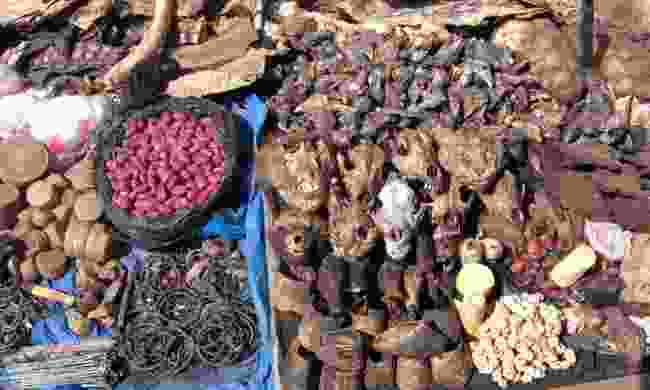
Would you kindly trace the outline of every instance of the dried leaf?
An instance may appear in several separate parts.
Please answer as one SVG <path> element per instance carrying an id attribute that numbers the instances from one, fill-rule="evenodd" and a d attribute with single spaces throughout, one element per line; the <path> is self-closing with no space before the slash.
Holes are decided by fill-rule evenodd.
<path id="1" fill-rule="evenodd" d="M 230 29 L 228 33 L 216 37 L 212 37 L 202 44 L 183 47 L 177 49 L 175 55 L 176 59 L 182 67 L 191 68 L 197 70 L 201 70 L 224 64 L 246 55 L 248 48 L 257 38 L 256 33 L 251 23 L 247 20 L 243 19 L 239 19 L 239 23 L 237 23 Z"/>
<path id="2" fill-rule="evenodd" d="M 209 69 L 200 70 L 181 77 L 171 82 L 168 92 L 172 95 L 177 97 L 200 96 L 221 93 L 240 88 L 251 84 L 256 80 L 259 68 L 264 65 L 267 51 L 263 50 L 249 50 L 248 54 L 235 59 L 231 62 Z"/>
<path id="3" fill-rule="evenodd" d="M 208 39 L 209 29 L 209 24 L 203 16 L 199 18 L 177 18 L 175 30 L 183 37 L 183 44 L 192 44 L 194 45 L 203 43 Z M 148 19 L 145 23 L 145 30 L 147 30 L 151 27 L 152 21 Z"/>
<path id="4" fill-rule="evenodd" d="M 136 0 L 128 2 L 129 6 L 129 14 L 133 15 L 150 17 L 154 16 L 155 4 L 156 0 Z M 176 0 L 177 8 L 176 15 L 180 17 L 192 17 L 194 14 L 193 10 L 196 7 L 192 4 L 194 0 Z"/>
<path id="5" fill-rule="evenodd" d="M 108 15 L 111 11 L 112 7 L 112 0 L 91 0 L 81 6 L 76 13 L 77 16 L 75 24 L 83 31 L 89 30 L 94 24 L 97 18 Z"/>
<path id="6" fill-rule="evenodd" d="M 1 2 L 0 3 L 0 15 L 11 17 L 22 17 L 39 13 L 42 7 L 42 0 L 6 0 Z"/>

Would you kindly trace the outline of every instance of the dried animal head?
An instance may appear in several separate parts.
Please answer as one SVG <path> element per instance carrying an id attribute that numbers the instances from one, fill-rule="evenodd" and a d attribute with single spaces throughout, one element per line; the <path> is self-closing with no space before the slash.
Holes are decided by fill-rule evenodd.
<path id="1" fill-rule="evenodd" d="M 350 207 L 341 207 L 337 205 L 330 209 L 331 215 L 329 230 L 329 236 L 336 255 L 343 257 L 362 257 L 368 254 L 379 238 L 379 232 L 377 227 L 369 214 L 368 206 L 361 202 L 352 202 Z"/>
<path id="2" fill-rule="evenodd" d="M 362 199 L 368 192 L 379 190 L 372 186 L 373 181 L 381 180 L 385 155 L 383 150 L 378 145 L 364 144 L 360 144 L 349 151 L 349 159 L 342 155 L 338 155 L 338 168 L 342 175 L 342 180 L 345 188 L 353 200 L 357 201 Z"/>
<path id="3" fill-rule="evenodd" d="M 420 206 L 415 192 L 404 179 L 397 177 L 392 177 L 386 183 L 378 195 L 381 202 L 381 208 L 375 213 L 375 219 L 383 233 L 387 252 L 392 259 L 401 260 L 411 251 L 412 245 L 412 238 L 423 214 L 423 210 Z"/>
<path id="4" fill-rule="evenodd" d="M 422 177 L 428 177 L 432 176 L 432 169 L 434 161 L 437 157 L 435 140 L 432 133 L 425 130 L 405 129 L 399 133 L 398 142 L 398 153 L 394 156 L 393 161 L 403 175 L 407 176 Z"/>
<path id="5" fill-rule="evenodd" d="M 327 234 L 322 227 L 324 227 L 319 217 L 312 214 L 306 214 L 301 211 L 293 209 L 285 209 L 280 211 L 276 218 L 274 218 L 274 223 L 271 232 L 271 243 L 275 251 L 281 256 L 286 256 L 291 259 L 298 260 L 302 260 L 304 256 L 305 232 L 305 227 L 318 225 L 321 226 L 321 235 Z"/>
<path id="6" fill-rule="evenodd" d="M 480 134 L 478 129 L 460 129 L 456 131 L 445 128 L 436 128 L 434 135 L 435 141 L 438 146 L 438 159 L 442 168 L 450 175 L 450 189 L 447 193 L 434 197 L 432 205 L 432 215 L 435 220 L 445 215 L 450 208 L 457 208 L 462 209 L 464 204 L 460 198 L 460 189 L 464 186 L 475 191 L 479 186 L 480 182 L 494 172 L 496 159 L 496 145 L 494 137 Z M 498 182 L 495 191 L 491 194 L 484 194 L 480 196 L 486 207 L 482 215 L 493 215 L 502 217 L 512 223 L 512 178 L 507 175 Z"/>
<path id="7" fill-rule="evenodd" d="M 321 161 L 318 151 L 311 144 L 303 142 L 293 145 L 281 145 L 275 144 L 266 146 L 267 173 L 271 179 L 273 184 L 279 191 L 291 208 L 295 208 L 305 212 L 312 212 L 318 210 L 325 202 L 327 198 L 327 193 L 321 170 Z"/>

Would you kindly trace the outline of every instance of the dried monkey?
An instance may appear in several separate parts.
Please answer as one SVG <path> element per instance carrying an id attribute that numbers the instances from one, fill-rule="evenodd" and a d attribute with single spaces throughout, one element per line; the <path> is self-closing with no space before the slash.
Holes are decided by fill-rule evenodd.
<path id="1" fill-rule="evenodd" d="M 407 178 L 416 178 L 424 181 L 424 190 L 433 196 L 447 192 L 449 189 L 449 177 L 438 161 L 435 140 L 431 131 L 410 129 L 400 131 L 398 138 L 397 154 L 393 157 L 392 161 L 399 170 L 401 174 Z"/>
<path id="2" fill-rule="evenodd" d="M 330 181 L 325 177 L 328 169 L 323 169 L 327 161 L 311 143 L 301 142 L 295 145 L 281 145 L 275 144 L 266 146 L 269 159 L 269 175 L 273 183 L 290 208 L 294 208 L 306 212 L 312 212 L 318 210 L 325 204 L 328 195 L 327 190 Z M 282 162 L 277 165 L 277 161 Z"/>
<path id="3" fill-rule="evenodd" d="M 369 194 L 372 196 L 379 191 L 383 174 L 383 167 L 385 156 L 384 152 L 379 146 L 368 144 L 360 144 L 351 149 L 345 154 L 339 154 L 337 159 L 339 172 L 341 172 L 343 185 L 353 201 L 362 201 L 363 197 Z"/>

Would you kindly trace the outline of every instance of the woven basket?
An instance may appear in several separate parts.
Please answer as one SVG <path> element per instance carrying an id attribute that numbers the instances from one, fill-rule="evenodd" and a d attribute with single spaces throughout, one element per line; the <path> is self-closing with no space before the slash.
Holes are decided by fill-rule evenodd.
<path id="1" fill-rule="evenodd" d="M 203 98 L 165 98 L 143 109 L 115 115 L 109 120 L 100 125 L 99 138 L 97 146 L 97 163 L 96 175 L 98 196 L 105 206 L 105 214 L 114 227 L 129 239 L 136 240 L 146 249 L 165 247 L 182 240 L 190 238 L 194 229 L 207 223 L 210 217 L 209 213 L 225 195 L 232 191 L 236 171 L 239 146 L 238 133 L 239 124 L 234 115 L 224 110 L 222 106 Z M 114 148 L 121 145 L 124 140 L 129 119 L 138 119 L 157 118 L 163 111 L 178 112 L 191 112 L 194 118 L 198 120 L 207 117 L 214 112 L 223 112 L 224 126 L 215 133 L 215 140 L 224 146 L 224 174 L 222 184 L 218 191 L 211 194 L 205 205 L 192 208 L 179 210 L 172 217 L 136 217 L 128 214 L 126 210 L 112 207 L 112 189 L 111 184 L 104 171 L 105 162 L 111 159 Z"/>

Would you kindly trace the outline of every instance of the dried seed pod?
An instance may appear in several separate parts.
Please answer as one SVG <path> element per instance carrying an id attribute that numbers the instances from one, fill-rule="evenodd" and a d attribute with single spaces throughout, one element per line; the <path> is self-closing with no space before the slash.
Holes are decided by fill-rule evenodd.
<path id="1" fill-rule="evenodd" d="M 30 232 L 35 229 L 34 225 L 32 224 L 31 220 L 20 220 L 16 225 L 13 230 L 13 234 L 18 238 L 22 238 L 28 234 Z"/>
<path id="2" fill-rule="evenodd" d="M 35 207 L 46 209 L 54 207 L 60 201 L 60 193 L 56 187 L 42 180 L 32 183 L 27 190 L 27 200 L 29 204 Z"/>
<path id="3" fill-rule="evenodd" d="M 87 259 L 101 264 L 106 262 L 110 257 L 112 238 L 110 227 L 103 224 L 95 224 L 90 230 L 85 246 L 83 257 Z"/>
<path id="4" fill-rule="evenodd" d="M 44 175 L 48 168 L 49 154 L 45 146 L 37 143 L 6 143 L 0 145 L 0 177 L 5 183 L 9 183 L 15 185 L 20 188 L 23 188 Z"/>
<path id="5" fill-rule="evenodd" d="M 45 180 L 48 184 L 52 185 L 60 189 L 65 189 L 69 187 L 70 187 L 70 183 L 66 178 L 59 174 L 50 174 Z"/>
<path id="6" fill-rule="evenodd" d="M 95 170 L 90 168 L 90 163 L 85 162 L 81 162 L 70 169 L 66 172 L 65 177 L 70 181 L 73 188 L 78 191 L 84 191 L 96 188 L 95 177 Z M 89 161 L 88 159 L 83 161 Z"/>
<path id="7" fill-rule="evenodd" d="M 18 221 L 27 221 L 31 222 L 32 220 L 32 215 L 31 215 L 34 209 L 35 208 L 29 207 L 20 212 L 17 217 Z"/>
<path id="8" fill-rule="evenodd" d="M 103 212 L 100 205 L 96 191 L 90 191 L 79 196 L 76 200 L 74 206 L 74 210 L 76 218 L 80 221 L 92 222 L 97 220 Z"/>
<path id="9" fill-rule="evenodd" d="M 48 279 L 59 279 L 65 274 L 66 268 L 66 258 L 62 250 L 58 249 L 45 251 L 38 254 L 36 258 L 36 266 L 41 275 Z"/>
<path id="10" fill-rule="evenodd" d="M 46 250 L 50 249 L 50 245 L 49 240 L 46 234 L 41 231 L 37 230 L 31 230 L 21 238 L 24 240 L 27 247 L 27 256 L 34 256 L 39 253 Z"/>
<path id="11" fill-rule="evenodd" d="M 59 205 L 59 206 L 52 210 L 52 212 L 57 220 L 58 221 L 65 225 L 68 223 L 71 216 L 73 212 L 73 207 L 66 203 L 63 203 Z"/>
<path id="12" fill-rule="evenodd" d="M 49 237 L 50 245 L 54 248 L 63 248 L 65 239 L 65 224 L 60 221 L 54 221 L 49 224 L 43 231 Z"/>
<path id="13" fill-rule="evenodd" d="M 76 167 L 86 170 L 95 170 L 96 168 L 96 163 L 94 159 L 83 159 L 77 163 Z"/>
<path id="14" fill-rule="evenodd" d="M 38 277 L 38 273 L 35 261 L 33 257 L 28 257 L 19 262 L 18 267 L 18 271 L 22 280 L 26 282 L 34 282 Z"/>
<path id="15" fill-rule="evenodd" d="M 56 218 L 52 211 L 38 208 L 34 208 L 31 213 L 31 220 L 34 225 L 40 228 L 42 228 L 46 226 Z"/>
<path id="16" fill-rule="evenodd" d="M 87 222 L 83 222 L 73 219 L 68 226 L 65 237 L 64 246 L 64 251 L 67 256 L 78 257 L 83 257 L 85 249 L 86 240 L 87 240 L 91 225 Z"/>
<path id="17" fill-rule="evenodd" d="M 63 204 L 71 206 L 75 203 L 76 199 L 79 195 L 79 193 L 73 188 L 68 188 L 63 191 L 63 193 L 61 197 L 61 204 Z"/>

